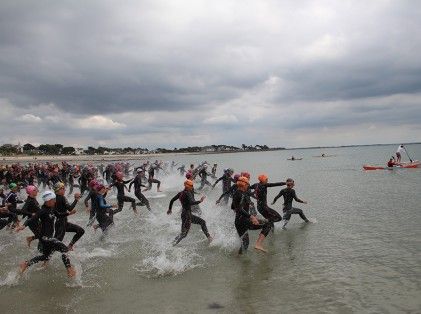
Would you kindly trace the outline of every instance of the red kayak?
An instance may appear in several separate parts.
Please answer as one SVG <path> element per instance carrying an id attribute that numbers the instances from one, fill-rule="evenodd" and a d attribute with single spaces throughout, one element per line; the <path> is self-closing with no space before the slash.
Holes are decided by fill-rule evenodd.
<path id="1" fill-rule="evenodd" d="M 417 168 L 421 166 L 421 162 L 417 161 L 413 161 L 413 162 L 402 163 L 393 167 L 389 167 L 368 165 L 363 165 L 363 169 L 366 170 L 387 170 L 400 169 L 405 168 L 403 169 L 412 168 Z"/>

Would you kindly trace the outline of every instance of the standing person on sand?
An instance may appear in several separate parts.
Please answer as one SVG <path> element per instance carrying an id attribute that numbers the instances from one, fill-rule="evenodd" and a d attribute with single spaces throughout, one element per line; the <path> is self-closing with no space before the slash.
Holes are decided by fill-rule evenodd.
<path id="1" fill-rule="evenodd" d="M 42 199 L 44 203 L 40 210 L 33 216 L 29 219 L 25 221 L 24 225 L 17 227 L 16 231 L 18 232 L 26 228 L 30 224 L 35 221 L 40 220 L 41 224 L 40 239 L 42 255 L 37 256 L 29 260 L 20 263 L 20 272 L 23 273 L 28 267 L 41 261 L 47 262 L 55 251 L 58 251 L 62 253 L 62 260 L 66 268 L 68 277 L 73 277 L 77 274 L 75 268 L 71 265 L 70 260 L 67 254 L 69 250 L 65 244 L 53 237 L 54 233 L 54 229 L 55 217 L 54 212 L 56 201 L 56 196 L 54 192 L 50 191 L 45 191 L 42 196 Z"/>

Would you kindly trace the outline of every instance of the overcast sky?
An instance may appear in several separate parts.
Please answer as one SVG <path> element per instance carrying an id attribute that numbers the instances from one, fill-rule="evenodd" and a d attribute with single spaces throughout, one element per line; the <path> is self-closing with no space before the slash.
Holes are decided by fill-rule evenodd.
<path id="1" fill-rule="evenodd" d="M 263 144 L 286 147 L 382 143 L 421 141 L 421 2 L 400 0 L 346 1 L 246 1 L 158 1 L 104 1 L 31 1 L 1 0 L 0 8 L 0 143 L 58 143 L 83 147 L 103 145 L 117 147 L 174 147 L 215 144 Z"/>

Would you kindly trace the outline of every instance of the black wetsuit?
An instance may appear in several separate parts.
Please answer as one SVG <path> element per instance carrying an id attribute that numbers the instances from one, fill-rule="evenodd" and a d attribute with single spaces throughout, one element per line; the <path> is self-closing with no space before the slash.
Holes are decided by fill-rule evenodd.
<path id="1" fill-rule="evenodd" d="M 36 221 L 40 220 L 41 225 L 40 238 L 39 238 L 42 255 L 35 257 L 28 261 L 27 260 L 27 265 L 30 266 L 41 261 L 48 261 L 50 257 L 54 251 L 58 251 L 62 253 L 62 260 L 66 268 L 71 267 L 70 261 L 66 253 L 69 251 L 68 247 L 63 243 L 57 239 L 53 238 L 55 221 L 54 209 L 48 207 L 43 205 L 39 211 L 33 216 L 25 222 L 25 226 L 28 226 Z"/>
<path id="2" fill-rule="evenodd" d="M 212 186 L 210 182 L 207 179 L 208 174 L 205 168 L 202 168 L 199 172 L 198 174 L 201 179 L 201 184 L 199 188 L 200 191 L 202 189 L 206 186 L 204 185 L 211 186 Z"/>
<path id="3" fill-rule="evenodd" d="M 213 185 L 214 188 L 218 182 L 221 181 L 223 182 L 222 191 L 224 193 L 230 190 L 231 186 L 231 183 L 234 182 L 234 181 L 228 173 L 224 173 L 221 177 L 217 179 Z M 225 193 L 223 199 L 225 204 L 228 204 L 228 202 L 230 195 Z"/>
<path id="4" fill-rule="evenodd" d="M 143 194 L 141 188 L 143 187 L 147 187 L 143 184 L 142 183 L 142 177 L 139 173 L 130 183 L 129 186 L 129 190 L 131 189 L 132 185 L 134 185 L 134 189 L 135 195 L 139 200 L 140 201 L 139 205 L 142 206 L 146 206 L 149 211 L 151 211 L 150 205 L 148 200 L 147 199 Z"/>
<path id="5" fill-rule="evenodd" d="M 151 189 L 153 183 L 157 183 L 157 191 L 158 189 L 159 191 L 161 182 L 158 180 L 154 178 L 155 172 L 155 168 L 152 166 L 151 166 L 148 171 L 149 179 L 148 177 L 148 182 L 149 184 L 148 189 Z"/>
<path id="6" fill-rule="evenodd" d="M 200 201 L 194 201 L 191 191 L 183 190 L 176 195 L 172 198 L 169 205 L 169 209 L 171 210 L 174 202 L 178 199 L 182 205 L 181 218 L 182 222 L 181 227 L 181 233 L 174 239 L 173 244 L 174 245 L 178 244 L 182 239 L 186 237 L 190 229 L 192 223 L 195 224 L 199 224 L 201 227 L 203 232 L 208 239 L 210 236 L 206 224 L 205 220 L 199 217 L 192 214 L 191 210 L 191 206 L 200 204 Z"/>
<path id="7" fill-rule="evenodd" d="M 112 212 L 115 214 L 122 211 L 124 204 L 124 202 L 131 202 L 133 211 L 136 211 L 136 204 L 135 199 L 131 197 L 125 196 L 125 184 L 126 184 L 132 181 L 131 180 L 121 181 L 115 180 L 111 186 L 115 186 L 117 190 L 117 192 L 118 208 Z"/>
<path id="8" fill-rule="evenodd" d="M 96 218 L 98 222 L 99 226 L 102 230 L 104 232 L 112 223 L 113 225 L 113 220 L 108 214 L 112 215 L 112 212 L 111 205 L 107 205 L 105 200 L 105 196 L 101 195 L 102 194 L 97 194 L 96 196 L 96 200 L 95 204 L 96 208 L 95 210 L 96 214 Z"/>
<path id="9" fill-rule="evenodd" d="M 18 221 L 18 215 L 23 214 L 17 208 L 17 204 L 23 203 L 23 201 L 19 200 L 16 193 L 11 191 L 10 191 L 4 200 L 4 204 L 10 204 L 8 208 L 9 212 L 10 213 L 6 214 L 8 216 L 9 222 L 17 223 Z"/>
<path id="10" fill-rule="evenodd" d="M 70 205 L 65 197 L 61 195 L 56 195 L 56 204 L 54 213 L 57 218 L 55 224 L 55 238 L 61 241 L 63 240 L 66 232 L 71 232 L 75 233 L 69 245 L 73 245 L 83 236 L 84 232 L 85 232 L 83 228 L 75 224 L 68 222 L 67 217 L 72 210 L 73 210 L 76 205 L 78 201 L 76 200 Z"/>
<path id="11" fill-rule="evenodd" d="M 93 189 L 90 189 L 89 193 L 85 199 L 84 201 L 85 207 L 89 207 L 89 199 L 91 202 L 90 215 L 89 220 L 87 226 L 90 226 L 93 222 L 94 217 L 95 219 L 96 214 L 95 209 L 96 211 L 96 206 L 94 206 L 94 202 L 96 202 L 97 197 L 96 193 L 97 194 Z"/>
<path id="12" fill-rule="evenodd" d="M 271 222 L 272 222 L 272 227 L 274 222 L 282 221 L 282 216 L 276 211 L 268 206 L 267 201 L 267 188 L 270 187 L 282 186 L 286 184 L 285 182 L 279 182 L 277 183 L 256 183 L 249 188 L 255 191 L 255 196 L 257 200 L 257 209 L 260 214 L 265 218 Z"/>
<path id="13" fill-rule="evenodd" d="M 274 198 L 273 203 L 275 203 L 279 197 L 283 196 L 284 200 L 283 209 L 284 214 L 283 219 L 287 221 L 285 222 L 284 227 L 290 218 L 292 214 L 298 214 L 304 221 L 308 222 L 308 220 L 301 209 L 299 208 L 292 207 L 292 204 L 293 200 L 294 200 L 300 203 L 304 202 L 296 196 L 296 193 L 294 189 L 290 188 L 285 188 L 280 191 L 278 195 Z"/>
<path id="14" fill-rule="evenodd" d="M 40 207 L 38 202 L 36 198 L 31 198 L 33 197 L 28 196 L 21 210 L 22 214 L 29 219 L 40 210 Z M 32 222 L 28 224 L 29 229 L 33 232 L 34 236 L 33 235 L 32 239 L 38 239 L 40 235 L 40 230 L 41 226 L 39 221 L 32 221 Z"/>
<path id="15" fill-rule="evenodd" d="M 231 208 L 236 212 L 235 221 L 235 226 L 238 234 L 242 242 L 242 244 L 239 250 L 239 254 L 242 254 L 243 250 L 247 250 L 249 245 L 249 239 L 248 230 L 262 230 L 261 233 L 266 237 L 271 229 L 271 223 L 260 220 L 258 225 L 254 225 L 251 221 L 250 206 L 251 202 L 250 197 L 248 192 L 243 192 L 237 189 L 233 196 Z"/>

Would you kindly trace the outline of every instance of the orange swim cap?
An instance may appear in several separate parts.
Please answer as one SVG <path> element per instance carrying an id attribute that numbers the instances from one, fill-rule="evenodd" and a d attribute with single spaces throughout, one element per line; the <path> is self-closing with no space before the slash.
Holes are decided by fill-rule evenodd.
<path id="1" fill-rule="evenodd" d="M 259 182 L 263 183 L 267 183 L 268 179 L 268 176 L 264 174 L 262 174 L 258 176 L 258 178 Z"/>
<path id="2" fill-rule="evenodd" d="M 184 183 L 184 187 L 189 190 L 193 189 L 193 181 L 189 180 L 186 180 Z"/>

